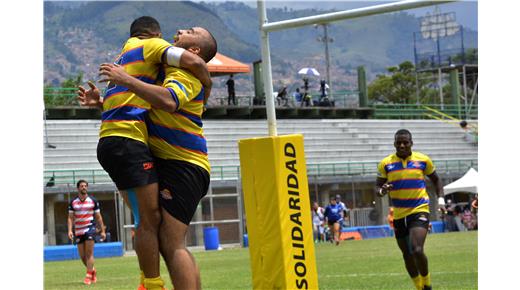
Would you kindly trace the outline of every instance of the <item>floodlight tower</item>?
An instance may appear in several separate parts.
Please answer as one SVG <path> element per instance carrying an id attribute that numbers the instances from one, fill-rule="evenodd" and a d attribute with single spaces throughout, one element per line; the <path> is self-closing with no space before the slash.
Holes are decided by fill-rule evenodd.
<path id="1" fill-rule="evenodd" d="M 323 42 L 325 45 L 326 67 L 326 76 L 327 80 L 326 80 L 329 87 L 329 95 L 332 100 L 332 86 L 330 78 L 330 57 L 328 44 L 333 42 L 333 38 L 329 37 L 328 34 L 328 26 L 330 26 L 330 24 L 326 23 L 323 23 L 319 24 L 315 24 L 314 27 L 318 29 L 318 26 L 322 26 L 324 30 L 324 36 L 319 36 L 316 41 Z"/>
<path id="2" fill-rule="evenodd" d="M 428 11 L 425 16 L 420 18 L 421 20 L 421 34 L 424 39 L 431 39 L 436 42 L 437 56 L 438 81 L 441 109 L 444 109 L 444 104 L 442 84 L 442 69 L 441 71 L 442 62 L 440 50 L 440 38 L 453 35 L 459 31 L 460 27 L 456 22 L 456 17 L 454 12 L 446 13 L 441 13 L 439 6 L 436 6 L 432 15 Z M 435 65 L 435 61 L 433 61 L 433 55 L 432 57 L 432 65 Z"/>

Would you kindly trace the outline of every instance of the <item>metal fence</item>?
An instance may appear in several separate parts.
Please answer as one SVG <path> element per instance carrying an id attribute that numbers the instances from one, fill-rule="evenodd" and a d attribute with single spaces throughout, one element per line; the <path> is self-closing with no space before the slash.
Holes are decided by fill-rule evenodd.
<path id="1" fill-rule="evenodd" d="M 377 161 L 368 161 L 364 162 L 349 162 L 327 163 L 313 163 L 307 164 L 307 174 L 310 176 L 325 176 L 348 175 L 372 175 L 377 173 Z M 112 182 L 107 173 L 102 169 L 84 169 L 70 170 L 67 169 L 63 170 L 44 170 L 44 185 L 75 184 L 78 180 L 83 179 L 89 180 L 91 184 L 102 183 L 110 183 Z M 472 158 L 468 159 L 457 159 L 433 160 L 437 169 L 442 172 L 465 172 L 470 168 L 478 169 L 478 159 Z M 240 175 L 240 166 L 230 165 L 232 166 L 216 166 L 212 167 L 211 180 L 236 180 Z"/>

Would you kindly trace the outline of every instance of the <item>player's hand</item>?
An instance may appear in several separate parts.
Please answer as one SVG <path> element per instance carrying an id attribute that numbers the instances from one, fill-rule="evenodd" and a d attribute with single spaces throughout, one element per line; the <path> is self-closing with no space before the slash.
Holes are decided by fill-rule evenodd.
<path id="1" fill-rule="evenodd" d="M 447 211 L 445 205 L 440 205 L 438 206 L 439 210 L 440 211 L 444 214 L 447 214 Z"/>
<path id="2" fill-rule="evenodd" d="M 100 233 L 101 239 L 101 241 L 104 241 L 106 238 L 106 234 L 104 231 Z"/>
<path id="3" fill-rule="evenodd" d="M 379 192 L 379 196 L 381 196 L 381 197 L 387 194 L 393 189 L 393 185 L 389 183 L 384 183 L 386 184 L 383 184 Z"/>
<path id="4" fill-rule="evenodd" d="M 71 231 L 69 231 L 68 234 L 69 239 L 72 240 L 73 240 L 73 232 Z"/>
<path id="5" fill-rule="evenodd" d="M 81 106 L 96 107 L 101 107 L 102 103 L 100 91 L 95 85 L 95 84 L 90 81 L 89 80 L 88 84 L 90 88 L 91 89 L 87 90 L 82 86 L 79 86 L 78 89 L 77 94 L 77 98 Z"/>
<path id="6" fill-rule="evenodd" d="M 103 77 L 98 82 L 110 82 L 122 86 L 128 86 L 129 81 L 132 77 L 125 71 L 123 67 L 117 64 L 111 63 L 104 63 L 100 65 L 99 72 L 99 76 Z"/>

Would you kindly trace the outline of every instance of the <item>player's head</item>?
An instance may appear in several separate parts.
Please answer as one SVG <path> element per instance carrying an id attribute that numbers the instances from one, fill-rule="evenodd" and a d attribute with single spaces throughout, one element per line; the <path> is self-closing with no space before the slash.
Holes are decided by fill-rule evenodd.
<path id="1" fill-rule="evenodd" d="M 333 196 L 330 198 L 330 202 L 332 205 L 336 205 L 337 203 L 335 196 Z"/>
<path id="2" fill-rule="evenodd" d="M 174 45 L 189 50 L 193 53 L 199 55 L 205 62 L 209 62 L 215 55 L 217 51 L 217 43 L 215 39 L 211 33 L 207 30 L 201 27 L 191 27 L 193 28 L 178 30 L 176 35 L 174 37 Z"/>
<path id="3" fill-rule="evenodd" d="M 148 16 L 143 16 L 138 18 L 133 21 L 130 27 L 130 37 L 140 37 L 147 38 L 158 37 L 162 37 L 161 29 L 159 23 L 155 18 Z"/>
<path id="4" fill-rule="evenodd" d="M 82 179 L 77 182 L 77 186 L 78 192 L 79 194 L 83 194 L 83 195 L 87 193 L 88 186 L 88 182 L 87 181 Z"/>
<path id="5" fill-rule="evenodd" d="M 341 200 L 341 195 L 337 194 L 335 197 L 335 200 L 338 202 L 342 201 Z"/>
<path id="6" fill-rule="evenodd" d="M 405 158 L 411 155 L 412 151 L 411 148 L 413 144 L 411 132 L 405 129 L 400 129 L 395 133 L 394 138 L 394 146 L 396 149 L 397 155 L 402 158 Z"/>

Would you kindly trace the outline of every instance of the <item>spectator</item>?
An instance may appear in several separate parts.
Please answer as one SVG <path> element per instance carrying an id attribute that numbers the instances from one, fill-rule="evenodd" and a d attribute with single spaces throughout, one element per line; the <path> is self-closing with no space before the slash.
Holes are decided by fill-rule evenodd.
<path id="1" fill-rule="evenodd" d="M 298 88 L 295 89 L 297 90 L 293 93 L 293 97 L 294 99 L 297 103 L 301 103 L 302 101 L 303 96 L 300 92 L 300 89 Z"/>
<path id="2" fill-rule="evenodd" d="M 235 93 L 235 83 L 233 78 L 233 74 L 230 74 L 230 76 L 226 83 L 228 92 L 228 105 L 232 105 L 230 104 L 233 103 L 233 105 L 237 105 Z"/>
<path id="3" fill-rule="evenodd" d="M 474 131 L 469 127 L 467 122 L 464 120 L 459 123 L 459 124 L 462 129 L 463 129 L 464 133 L 464 139 L 468 142 L 475 145 L 478 143 L 478 137 L 475 131 Z"/>
<path id="4" fill-rule="evenodd" d="M 304 77 L 303 80 L 304 84 L 303 89 L 304 87 L 304 95 L 308 93 L 309 87 L 309 82 L 308 78 Z"/>
<path id="5" fill-rule="evenodd" d="M 308 107 L 313 105 L 312 100 L 312 96 L 309 94 L 305 92 L 302 98 L 301 106 L 302 108 L 305 104 L 305 106 Z"/>
<path id="6" fill-rule="evenodd" d="M 324 210 L 323 208 L 319 206 L 318 202 L 314 202 L 313 204 L 312 211 L 313 229 L 313 233 L 314 241 L 317 242 L 321 241 L 325 241 L 324 230 Z"/>
<path id="7" fill-rule="evenodd" d="M 446 203 L 446 217 L 445 215 L 446 221 L 446 227 L 447 231 L 451 232 L 452 231 L 458 231 L 454 218 L 455 217 L 454 212 L 454 206 L 451 199 L 448 199 Z"/>
<path id="8" fill-rule="evenodd" d="M 278 105 L 285 106 L 285 107 L 288 106 L 287 89 L 286 85 L 285 87 L 284 85 L 280 91 L 279 91 L 277 95 L 277 99 Z"/>
<path id="9" fill-rule="evenodd" d="M 321 95 L 320 97 L 321 99 L 325 98 L 327 94 L 326 91 L 326 82 L 325 80 L 321 80 L 320 83 L 320 91 Z"/>
<path id="10" fill-rule="evenodd" d="M 341 228 L 342 227 L 345 226 L 346 220 L 347 222 L 348 213 L 348 209 L 346 205 L 341 200 L 341 195 L 337 194 L 335 197 L 336 201 L 342 208 L 341 214 L 342 216 L 342 223 L 340 223 Z"/>

